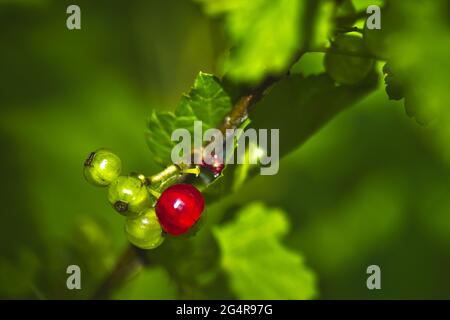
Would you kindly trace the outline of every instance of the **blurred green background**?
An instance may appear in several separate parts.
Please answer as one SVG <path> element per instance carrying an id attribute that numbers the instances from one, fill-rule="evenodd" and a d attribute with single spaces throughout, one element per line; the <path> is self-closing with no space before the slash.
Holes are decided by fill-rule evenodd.
<path id="1" fill-rule="evenodd" d="M 66 28 L 66 7 L 73 2 L 42 0 L 24 1 L 1 0 L 0 5 L 0 125 L 1 167 L 0 282 L 0 298 L 65 299 L 89 298 L 127 244 L 123 231 L 123 220 L 107 203 L 104 189 L 93 188 L 85 182 L 82 173 L 82 163 L 89 152 L 100 147 L 108 147 L 121 156 L 125 171 L 153 173 L 159 170 L 148 152 L 144 137 L 146 119 L 152 109 L 172 110 L 183 92 L 187 91 L 199 70 L 218 74 L 217 64 L 228 44 L 218 20 L 211 20 L 203 14 L 200 6 L 190 1 L 77 1 L 82 13 L 82 30 L 72 32 Z M 301 253 L 307 266 L 314 271 L 318 282 L 317 297 L 327 299 L 450 298 L 450 165 L 448 132 L 421 127 L 405 115 L 402 103 L 389 101 L 380 82 L 379 89 L 355 106 L 341 114 L 315 135 L 303 146 L 281 161 L 279 174 L 275 176 L 259 176 L 244 185 L 241 190 L 208 207 L 208 216 L 232 213 L 249 202 L 260 201 L 271 207 L 281 208 L 287 213 L 291 228 L 282 243 L 291 250 Z M 239 298 L 231 291 L 226 277 L 220 276 L 202 289 L 188 286 L 162 263 L 135 276 L 113 297 L 154 299 L 193 298 Z M 433 46 L 415 40 L 418 45 L 429 46 L 432 65 L 427 67 L 429 79 L 439 81 L 443 91 L 432 94 L 447 108 L 448 76 L 438 79 L 434 67 L 438 66 L 441 74 L 450 72 L 447 55 L 441 53 L 437 62 Z M 82 291 L 66 290 L 66 266 L 78 264 L 82 271 Z M 366 289 L 366 267 L 372 264 L 380 265 L 382 272 L 382 291 Z M 320 72 L 321 53 L 306 58 L 298 72 Z M 448 52 L 448 23 L 428 39 Z M 158 249 L 164 258 L 165 244 Z M 212 229 L 210 224 L 201 233 Z"/>

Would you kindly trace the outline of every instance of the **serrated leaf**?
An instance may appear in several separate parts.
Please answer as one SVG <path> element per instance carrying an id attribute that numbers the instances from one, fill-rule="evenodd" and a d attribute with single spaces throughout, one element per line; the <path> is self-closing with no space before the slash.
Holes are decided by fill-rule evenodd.
<path id="1" fill-rule="evenodd" d="M 223 88 L 216 77 L 210 74 L 200 72 L 195 81 L 194 84 L 189 93 L 183 96 L 176 112 L 176 116 L 194 116 L 203 122 L 204 128 L 213 128 L 218 126 L 226 115 L 232 108 L 232 103 L 230 98 Z"/>
<path id="2" fill-rule="evenodd" d="M 159 163 L 163 163 L 167 160 L 165 156 L 169 155 L 173 146 L 173 142 L 171 140 L 171 133 L 174 127 L 174 123 L 176 118 L 174 114 L 169 112 L 161 113 L 153 111 L 148 121 L 148 129 L 146 133 L 146 141 L 151 153 L 152 153 L 155 161 Z"/>
<path id="3" fill-rule="evenodd" d="M 282 210 L 266 208 L 262 203 L 252 203 L 238 212 L 235 220 L 223 226 L 215 227 L 213 231 L 221 249 L 222 254 L 221 261 L 221 267 L 229 274 L 231 288 L 240 299 L 312 299 L 316 293 L 315 275 L 305 266 L 301 255 L 284 247 L 280 240 L 288 232 L 289 224 Z"/>
<path id="4" fill-rule="evenodd" d="M 247 0 L 219 1 L 215 0 L 197 0 L 204 4 L 206 12 L 212 15 L 223 15 L 225 19 L 225 25 L 228 35 L 236 46 L 228 59 L 224 62 L 224 69 L 234 81 L 257 82 L 267 74 L 283 72 L 288 65 L 301 44 L 301 38 L 300 25 L 306 1 L 302 0 L 255 0 L 251 1 Z"/>
<path id="5" fill-rule="evenodd" d="M 231 99 L 222 86 L 217 78 L 210 74 L 200 72 L 195 81 L 189 93 L 183 95 L 179 104 L 175 112 L 159 112 L 153 111 L 148 121 L 148 129 L 146 133 L 146 141 L 155 161 L 163 165 L 171 164 L 170 156 L 172 148 L 179 142 L 171 140 L 172 132 L 176 129 L 184 128 L 193 134 L 195 121 L 202 121 L 203 126 L 203 130 L 217 126 L 231 109 L 232 105 Z"/>

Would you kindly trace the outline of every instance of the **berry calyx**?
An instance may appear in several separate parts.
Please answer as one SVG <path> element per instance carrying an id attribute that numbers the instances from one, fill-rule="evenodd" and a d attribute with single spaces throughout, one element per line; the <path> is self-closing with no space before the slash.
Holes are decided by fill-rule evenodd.
<path id="1" fill-rule="evenodd" d="M 177 184 L 168 188 L 162 193 L 157 202 L 155 208 L 158 219 L 164 231 L 172 235 L 177 236 L 187 232 L 199 219 L 204 209 L 204 199 L 200 191 L 190 184 Z"/>
<path id="2" fill-rule="evenodd" d="M 120 176 L 109 186 L 108 193 L 108 200 L 120 214 L 130 217 L 136 217 L 145 209 L 151 206 L 150 198 L 145 185 L 140 179 L 135 176 Z"/>
<path id="3" fill-rule="evenodd" d="M 161 226 L 156 216 L 155 210 L 152 208 L 148 208 L 140 215 L 136 218 L 127 218 L 125 226 L 125 232 L 128 239 L 132 244 L 139 248 L 144 249 L 153 249 L 161 245 L 164 240 L 163 233 Z"/>
<path id="4" fill-rule="evenodd" d="M 84 175 L 87 181 L 94 185 L 101 186 L 107 186 L 119 176 L 121 171 L 122 164 L 120 158 L 116 155 L 110 151 L 106 149 L 99 149 L 98 151 L 92 152 L 84 162 Z"/>

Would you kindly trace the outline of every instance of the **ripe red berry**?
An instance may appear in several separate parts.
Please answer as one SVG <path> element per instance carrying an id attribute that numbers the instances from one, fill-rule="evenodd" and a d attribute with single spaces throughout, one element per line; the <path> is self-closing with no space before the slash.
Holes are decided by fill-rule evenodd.
<path id="1" fill-rule="evenodd" d="M 207 156 L 207 161 L 203 160 L 202 163 L 202 167 L 206 167 L 207 168 L 213 173 L 214 177 L 218 177 L 221 173 L 225 166 L 223 162 L 216 154 L 214 154 Z"/>
<path id="2" fill-rule="evenodd" d="M 163 191 L 156 204 L 155 210 L 159 221 L 164 231 L 172 235 L 177 236 L 187 232 L 197 221 L 200 217 L 204 209 L 204 199 L 200 191 L 190 184 L 178 184 L 170 187 Z"/>

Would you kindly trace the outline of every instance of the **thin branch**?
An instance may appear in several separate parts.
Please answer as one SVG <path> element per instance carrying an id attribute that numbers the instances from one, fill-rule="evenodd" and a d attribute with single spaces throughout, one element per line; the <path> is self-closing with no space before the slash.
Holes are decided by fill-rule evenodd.
<path id="1" fill-rule="evenodd" d="M 108 274 L 92 297 L 92 299 L 98 300 L 111 298 L 112 293 L 118 288 L 122 286 L 125 281 L 133 274 L 137 272 L 145 265 L 149 264 L 149 261 L 148 261 L 144 251 L 137 248 L 131 245 L 129 245 L 119 258 L 115 266 L 112 271 Z"/>

